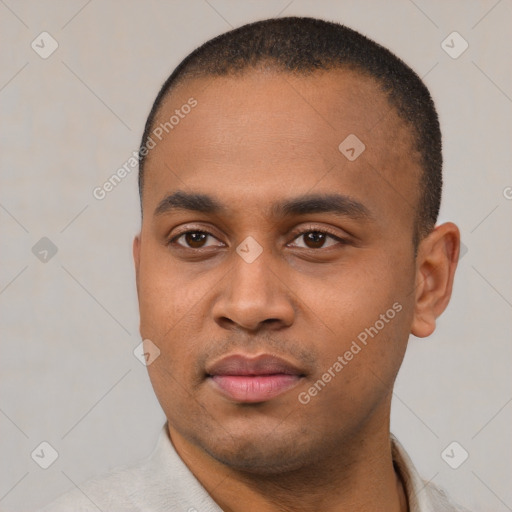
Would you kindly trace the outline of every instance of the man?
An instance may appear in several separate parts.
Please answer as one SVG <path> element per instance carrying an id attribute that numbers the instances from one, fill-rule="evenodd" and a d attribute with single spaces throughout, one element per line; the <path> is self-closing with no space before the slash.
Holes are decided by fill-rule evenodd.
<path id="1" fill-rule="evenodd" d="M 441 194 L 441 137 L 436 111 L 427 89 L 415 73 L 389 51 L 343 25 L 307 18 L 280 18 L 246 25 L 203 44 L 182 62 L 162 87 L 147 121 L 139 154 L 142 227 L 133 244 L 141 322 L 150 379 L 168 420 L 152 455 L 141 463 L 119 469 L 68 494 L 46 510 L 180 511 L 334 511 L 425 512 L 458 510 L 441 490 L 421 480 L 403 448 L 389 432 L 392 389 L 411 333 L 419 338 L 429 336 L 449 301 L 459 252 L 459 231 L 452 222 L 436 226 Z"/>

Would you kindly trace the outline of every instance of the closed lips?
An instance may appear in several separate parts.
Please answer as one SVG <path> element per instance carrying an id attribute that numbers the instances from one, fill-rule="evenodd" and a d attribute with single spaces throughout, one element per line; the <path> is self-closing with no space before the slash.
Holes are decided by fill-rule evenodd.
<path id="1" fill-rule="evenodd" d="M 235 376 L 259 376 L 281 374 L 303 376 L 304 372 L 292 364 L 280 358 L 268 355 L 264 355 L 253 358 L 243 355 L 231 355 L 223 358 L 219 361 L 211 365 L 206 371 L 208 376 L 222 375 Z"/>
<path id="2" fill-rule="evenodd" d="M 282 359 L 267 355 L 250 358 L 244 355 L 233 355 L 224 358 L 207 368 L 207 377 L 212 386 L 214 391 L 226 398 L 231 402 L 240 403 L 257 403 L 266 402 L 284 393 L 298 384 L 305 373 L 292 364 Z"/>

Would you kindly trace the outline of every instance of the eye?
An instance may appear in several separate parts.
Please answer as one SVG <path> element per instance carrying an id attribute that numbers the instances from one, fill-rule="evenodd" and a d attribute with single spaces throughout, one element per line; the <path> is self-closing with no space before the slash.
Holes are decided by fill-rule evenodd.
<path id="1" fill-rule="evenodd" d="M 317 249 L 329 247 L 338 244 L 343 244 L 344 240 L 326 231 L 316 230 L 309 230 L 307 231 L 303 231 L 298 234 L 294 240 L 303 239 L 303 244 L 294 246 L 308 249 Z M 330 243 L 326 244 L 330 239 Z"/>
<path id="2" fill-rule="evenodd" d="M 318 249 L 327 248 L 338 244 L 342 244 L 346 243 L 343 239 L 333 234 L 326 230 L 312 229 L 308 229 L 295 234 L 294 240 L 300 240 L 302 237 L 302 243 L 298 243 L 292 244 L 292 246 L 307 249 Z M 168 242 L 169 245 L 174 244 L 187 249 L 200 249 L 208 247 L 223 246 L 223 244 L 209 232 L 201 230 L 189 230 L 175 236 Z"/>
<path id="3" fill-rule="evenodd" d="M 224 245 L 221 243 L 215 244 L 208 244 L 208 239 L 217 240 L 214 236 L 207 232 L 203 231 L 196 230 L 194 231 L 187 231 L 176 236 L 169 241 L 169 244 L 174 243 L 182 247 L 187 248 L 194 249 L 198 249 L 211 246 L 219 246 Z M 181 239 L 182 243 L 179 243 Z"/>

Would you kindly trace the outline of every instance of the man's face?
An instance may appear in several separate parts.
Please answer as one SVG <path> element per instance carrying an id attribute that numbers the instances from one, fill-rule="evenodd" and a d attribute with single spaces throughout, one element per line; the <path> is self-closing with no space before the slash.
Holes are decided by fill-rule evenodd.
<path id="1" fill-rule="evenodd" d="M 146 163 L 141 236 L 134 242 L 142 335 L 160 348 L 160 355 L 147 369 L 171 428 L 185 440 L 232 467 L 263 473 L 301 467 L 331 454 L 334 448 L 387 424 L 392 386 L 404 354 L 413 319 L 415 271 L 413 235 L 420 169 L 409 131 L 371 80 L 341 69 L 299 77 L 275 72 L 249 72 L 241 77 L 204 78 L 184 82 L 165 102 L 154 127 L 166 121 L 192 97 L 198 102 L 151 151 Z M 338 146 L 352 133 L 365 144 L 365 149 L 353 162 L 346 158 L 359 150 L 341 152 Z M 184 195 L 207 195 L 219 208 L 204 208 L 210 201 L 183 201 Z M 165 199 L 181 191 L 180 207 Z M 338 209 L 319 201 L 335 195 Z M 278 208 L 287 202 L 296 207 Z M 317 202 L 304 201 L 314 195 Z"/>

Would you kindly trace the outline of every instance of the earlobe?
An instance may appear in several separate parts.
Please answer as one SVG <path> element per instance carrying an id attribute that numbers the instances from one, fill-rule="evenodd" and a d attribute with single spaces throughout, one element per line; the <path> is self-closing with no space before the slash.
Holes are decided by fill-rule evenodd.
<path id="1" fill-rule="evenodd" d="M 411 333 L 418 337 L 427 337 L 435 331 L 436 320 L 446 308 L 451 296 L 455 271 L 458 261 L 460 242 L 460 233 L 456 225 L 452 223 L 445 223 L 435 228 L 426 238 L 421 241 L 418 251 L 416 272 L 415 307 Z"/>

